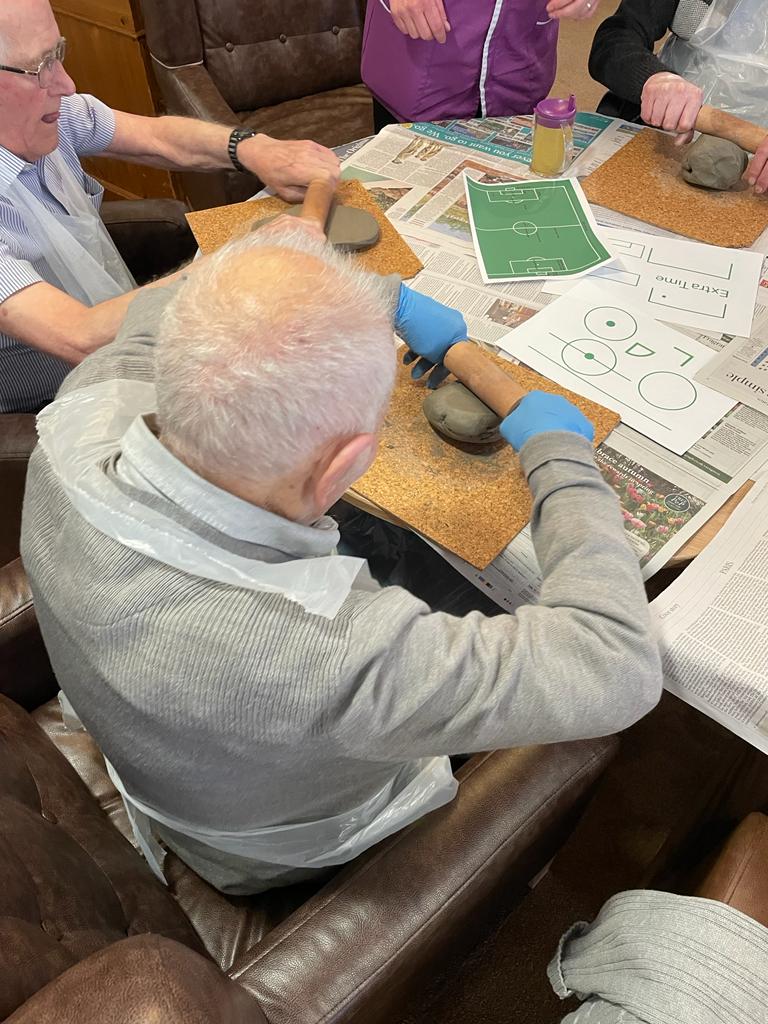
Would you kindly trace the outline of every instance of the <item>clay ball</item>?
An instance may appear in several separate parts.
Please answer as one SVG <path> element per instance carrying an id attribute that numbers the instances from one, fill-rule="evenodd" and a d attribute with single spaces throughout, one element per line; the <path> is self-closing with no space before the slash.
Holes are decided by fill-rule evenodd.
<path id="1" fill-rule="evenodd" d="M 682 163 L 682 174 L 684 179 L 690 183 L 714 190 L 728 190 L 739 182 L 748 162 L 748 154 L 732 142 L 702 134 L 687 150 Z"/>
<path id="2" fill-rule="evenodd" d="M 429 395 L 423 403 L 423 413 L 435 430 L 451 439 L 472 444 L 490 444 L 499 440 L 500 436 L 498 429 L 501 421 L 499 417 L 471 392 L 459 382 L 444 385 Z"/>

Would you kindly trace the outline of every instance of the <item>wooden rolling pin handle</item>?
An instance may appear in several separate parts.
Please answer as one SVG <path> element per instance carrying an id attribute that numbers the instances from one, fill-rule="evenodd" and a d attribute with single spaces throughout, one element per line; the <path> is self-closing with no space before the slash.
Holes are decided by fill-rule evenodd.
<path id="1" fill-rule="evenodd" d="M 335 183 L 325 179 L 314 179 L 308 186 L 304 198 L 301 219 L 316 221 L 324 231 L 334 199 L 335 193 Z"/>
<path id="2" fill-rule="evenodd" d="M 697 117 L 695 127 L 697 131 L 733 142 L 747 152 L 754 153 L 768 134 L 768 129 L 761 127 L 729 113 L 705 104 L 701 108 Z"/>
<path id="3" fill-rule="evenodd" d="M 527 393 L 521 386 L 485 355 L 479 346 L 468 340 L 453 344 L 446 354 L 444 363 L 454 376 L 471 391 L 494 412 L 502 418 L 509 414 Z"/>

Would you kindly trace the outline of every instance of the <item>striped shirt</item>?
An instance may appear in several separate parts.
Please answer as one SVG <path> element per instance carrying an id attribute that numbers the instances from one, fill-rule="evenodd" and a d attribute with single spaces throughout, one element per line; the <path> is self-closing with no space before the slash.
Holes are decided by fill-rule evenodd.
<path id="1" fill-rule="evenodd" d="M 0 145 L 0 303 L 27 287 L 42 281 L 61 287 L 55 276 L 42 257 L 40 245 L 32 236 L 7 194 L 13 182 L 18 181 L 53 213 L 68 212 L 55 196 L 59 191 L 57 174 L 44 157 L 30 164 Z M 0 413 L 35 411 L 52 399 L 71 367 L 67 362 L 25 344 L 10 335 L 0 333 Z M 102 153 L 111 143 L 115 129 L 114 113 L 108 107 L 92 96 L 74 95 L 62 99 L 59 124 L 59 152 L 98 211 L 104 189 L 82 169 L 79 157 Z"/>

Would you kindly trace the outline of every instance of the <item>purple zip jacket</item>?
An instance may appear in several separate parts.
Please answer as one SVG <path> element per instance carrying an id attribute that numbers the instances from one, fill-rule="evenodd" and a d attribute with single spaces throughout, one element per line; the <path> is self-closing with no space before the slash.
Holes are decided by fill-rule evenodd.
<path id="1" fill-rule="evenodd" d="M 363 42 L 362 78 L 375 97 L 401 121 L 433 120 L 476 117 L 479 109 L 484 117 L 531 113 L 536 103 L 547 96 L 555 77 L 558 22 L 547 17 L 545 0 L 443 0 L 451 29 L 445 45 L 432 41 L 414 40 L 398 31 L 388 10 L 389 0 L 368 0 Z"/>

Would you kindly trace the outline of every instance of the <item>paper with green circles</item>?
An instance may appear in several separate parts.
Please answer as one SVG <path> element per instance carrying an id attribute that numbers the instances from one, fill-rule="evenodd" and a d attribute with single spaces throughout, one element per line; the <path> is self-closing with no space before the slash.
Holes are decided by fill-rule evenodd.
<path id="1" fill-rule="evenodd" d="M 616 293 L 593 281 L 583 281 L 499 340 L 501 349 L 556 382 L 619 413 L 624 423 L 681 456 L 737 403 L 693 379 L 713 357 L 713 352 L 704 345 L 646 315 L 638 309 L 616 304 Z"/>
<path id="2" fill-rule="evenodd" d="M 541 180 L 486 184 L 474 180 L 465 174 L 465 185 L 471 230 L 481 273 L 486 283 L 506 282 L 524 279 L 579 278 L 614 258 L 600 237 L 598 228 L 578 181 L 569 179 Z"/>

